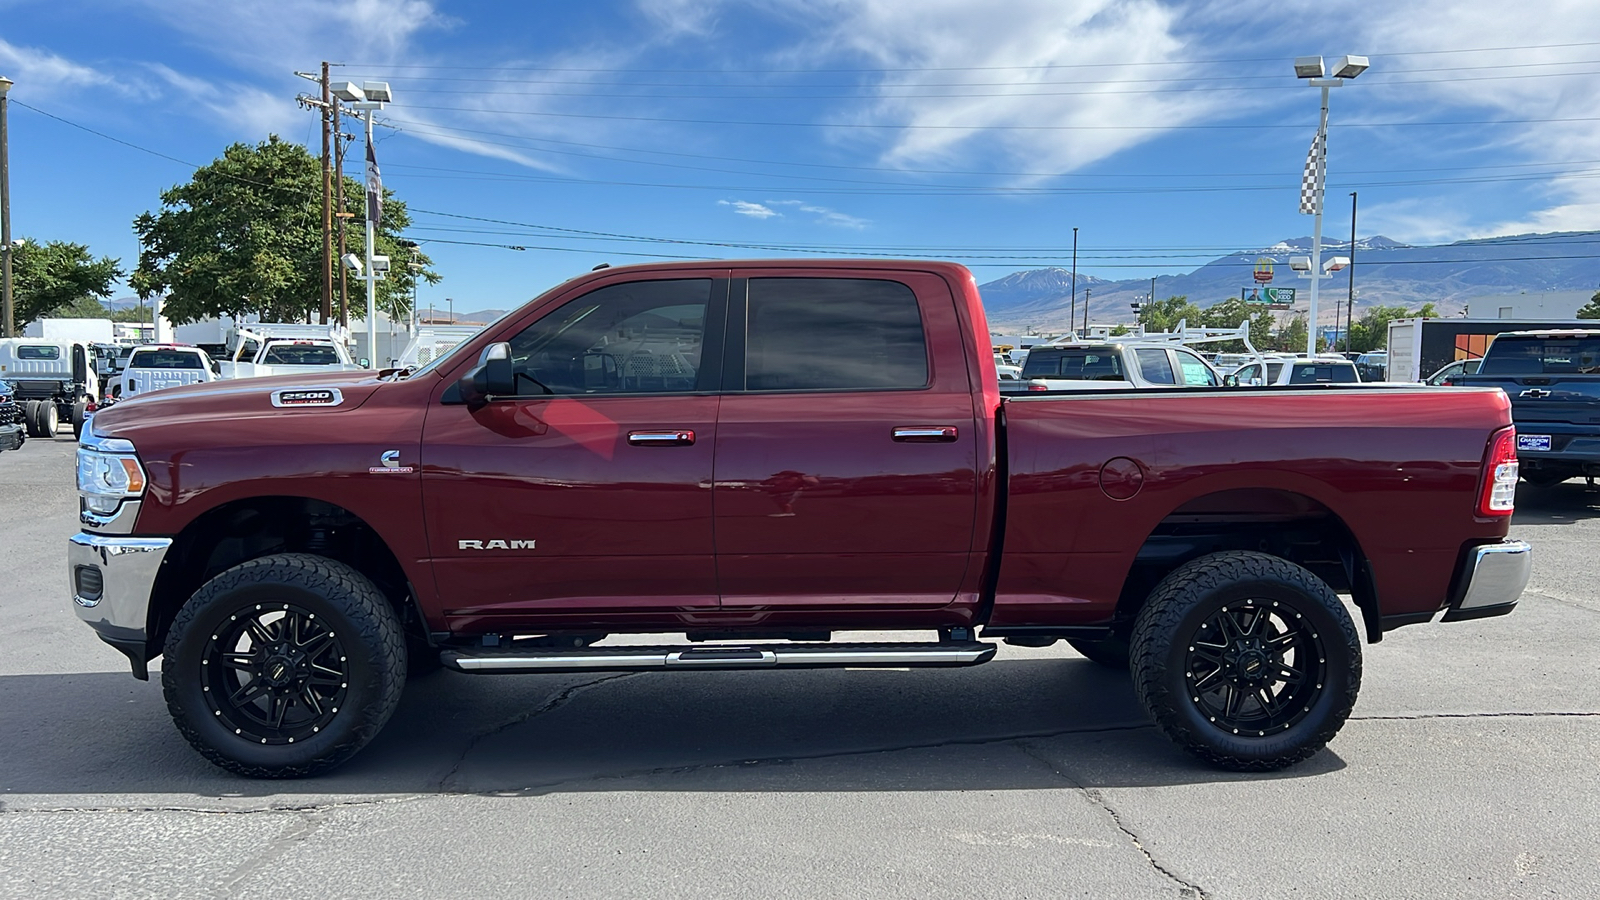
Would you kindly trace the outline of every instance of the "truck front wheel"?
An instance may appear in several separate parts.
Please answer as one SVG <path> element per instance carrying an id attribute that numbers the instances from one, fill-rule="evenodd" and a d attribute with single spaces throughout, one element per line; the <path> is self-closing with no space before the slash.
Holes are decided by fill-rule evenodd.
<path id="1" fill-rule="evenodd" d="M 376 735 L 395 709 L 404 685 L 407 665 L 404 633 L 392 607 L 370 580 L 349 565 L 309 554 L 281 554 L 250 560 L 223 572 L 202 586 L 178 612 L 166 640 L 162 682 L 167 705 L 181 734 L 209 761 L 239 775 L 261 778 L 301 777 L 321 773 L 349 759 Z"/>
<path id="2" fill-rule="evenodd" d="M 31 401 L 28 411 L 28 427 L 33 437 L 43 438 L 53 438 L 59 421 L 57 408 L 52 400 Z"/>
<path id="3" fill-rule="evenodd" d="M 1351 712 L 1359 689 L 1361 661 L 1359 637 L 1347 611 L 1327 584 L 1302 567 L 1281 558 L 1254 552 L 1225 552 L 1201 557 L 1174 570 L 1156 587 L 1137 617 L 1130 654 L 1137 696 L 1162 732 L 1189 753 L 1220 767 L 1243 771 L 1266 771 L 1286 767 L 1312 756 L 1334 737 Z"/>

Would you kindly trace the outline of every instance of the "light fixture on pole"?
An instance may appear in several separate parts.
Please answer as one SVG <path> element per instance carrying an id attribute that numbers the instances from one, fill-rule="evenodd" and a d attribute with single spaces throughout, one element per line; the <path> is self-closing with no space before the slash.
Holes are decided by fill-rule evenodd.
<path id="1" fill-rule="evenodd" d="M 1318 299 L 1320 281 L 1331 276 L 1323 267 L 1321 239 L 1324 194 L 1326 181 L 1327 134 L 1330 89 L 1358 76 L 1369 67 L 1368 57 L 1347 55 L 1334 62 L 1332 76 L 1328 77 L 1323 58 L 1319 56 L 1295 58 L 1294 65 L 1295 75 L 1321 90 L 1321 107 L 1318 129 L 1309 153 L 1301 188 L 1300 212 L 1314 216 L 1312 253 L 1304 268 L 1291 264 L 1301 277 L 1310 279 L 1307 352 L 1314 356 L 1316 352 Z"/>
<path id="2" fill-rule="evenodd" d="M 367 354 L 369 359 L 376 360 L 376 281 L 381 274 L 375 260 L 376 220 L 381 214 L 381 179 L 376 162 L 373 145 L 373 116 L 393 99 L 388 84 L 383 82 L 365 82 L 359 87 L 350 81 L 331 86 L 332 94 L 347 102 L 364 125 L 367 163 L 364 178 L 367 200 L 365 220 L 365 256 L 366 306 Z"/>

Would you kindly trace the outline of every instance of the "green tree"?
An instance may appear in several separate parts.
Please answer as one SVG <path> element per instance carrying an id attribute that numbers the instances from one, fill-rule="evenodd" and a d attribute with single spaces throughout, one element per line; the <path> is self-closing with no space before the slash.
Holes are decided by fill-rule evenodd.
<path id="1" fill-rule="evenodd" d="M 1588 303 L 1577 311 L 1576 317 L 1582 319 L 1600 319 L 1600 291 L 1597 291 L 1591 298 Z"/>
<path id="2" fill-rule="evenodd" d="M 1236 296 L 1214 304 L 1203 311 L 1198 324 L 1210 328 L 1237 328 L 1248 321 L 1250 341 L 1258 349 L 1262 349 L 1271 341 L 1275 324 L 1273 313 L 1260 304 L 1251 304 Z M 1214 345 L 1218 352 L 1245 352 L 1243 342 L 1234 341 Z"/>
<path id="3" fill-rule="evenodd" d="M 1122 324 L 1118 324 L 1109 331 L 1109 336 L 1116 337 L 1127 335 L 1133 332 L 1128 326 Z"/>
<path id="4" fill-rule="evenodd" d="M 1307 345 L 1308 334 L 1307 317 L 1303 314 L 1297 314 L 1281 327 L 1275 330 L 1271 338 L 1266 342 L 1266 346 L 1257 345 L 1258 349 L 1267 349 L 1284 352 L 1303 352 Z"/>
<path id="5" fill-rule="evenodd" d="M 133 307 L 112 311 L 110 317 L 114 322 L 151 324 L 153 319 L 153 307 L 146 305 L 141 305 Z"/>
<path id="6" fill-rule="evenodd" d="M 1142 323 L 1147 331 L 1156 332 L 1168 332 L 1176 329 L 1180 321 L 1186 320 L 1191 324 L 1198 325 L 1202 315 L 1200 308 L 1195 304 L 1189 301 L 1185 295 L 1175 295 L 1163 300 L 1145 303 L 1141 308 L 1138 315 L 1138 321 Z"/>
<path id="7" fill-rule="evenodd" d="M 256 314 L 268 321 L 300 321 L 321 307 L 321 171 L 319 162 L 302 146 L 272 137 L 258 145 L 234 144 L 209 165 L 197 169 L 189 182 L 162 192 L 160 212 L 140 214 L 133 224 L 142 246 L 138 265 L 129 281 L 142 299 L 165 293 L 163 314 L 177 325 L 212 317 Z M 400 233 L 411 224 L 405 206 L 385 188 L 383 213 L 374 251 L 395 260 L 385 279 L 377 283 L 377 307 L 396 317 L 407 314 L 416 278 L 437 282 L 426 255 L 415 255 L 424 268 L 413 272 L 406 263 L 414 258 L 409 247 L 401 246 Z M 348 226 L 350 252 L 364 256 L 364 192 L 359 182 L 346 178 L 345 192 L 356 214 Z M 365 314 L 360 281 L 351 280 L 351 315 Z"/>
<path id="8" fill-rule="evenodd" d="M 1350 326 L 1349 350 L 1359 352 L 1366 352 L 1386 349 L 1389 323 L 1395 319 L 1437 317 L 1436 305 L 1428 301 L 1415 310 L 1409 310 L 1404 306 L 1376 306 L 1369 309 Z"/>
<path id="9" fill-rule="evenodd" d="M 119 260 L 108 257 L 94 259 L 85 245 L 60 241 L 41 243 L 26 239 L 12 251 L 13 293 L 16 324 L 19 328 L 38 319 L 49 317 L 105 317 L 106 311 L 95 297 L 110 297 L 113 283 L 123 276 Z"/>

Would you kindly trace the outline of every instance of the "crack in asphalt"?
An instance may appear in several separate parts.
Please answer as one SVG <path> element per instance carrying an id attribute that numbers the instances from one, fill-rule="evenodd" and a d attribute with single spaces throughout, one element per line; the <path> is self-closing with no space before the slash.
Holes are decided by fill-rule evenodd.
<path id="1" fill-rule="evenodd" d="M 323 813 L 316 811 L 298 811 L 290 814 L 292 819 L 288 826 L 261 851 L 235 868 L 211 894 L 217 898 L 230 898 L 235 896 L 237 886 L 248 877 L 282 857 L 308 838 L 322 826 Z"/>
<path id="2" fill-rule="evenodd" d="M 1408 721 L 1433 719 L 1516 718 L 1600 718 L 1600 712 L 1583 711 L 1492 711 L 1490 712 L 1401 714 L 1350 716 L 1347 721 Z"/>
<path id="3" fill-rule="evenodd" d="M 1541 590 L 1527 589 L 1525 593 L 1556 602 L 1564 606 L 1592 613 L 1600 613 L 1600 609 L 1588 605 L 1570 598 L 1552 594 Z"/>
<path id="4" fill-rule="evenodd" d="M 480 743 L 532 719 L 561 707 L 579 693 L 591 687 L 629 677 L 638 673 L 626 672 L 606 676 L 568 686 L 539 707 L 522 713 L 472 738 L 447 773 L 440 779 L 437 790 L 441 794 L 468 794 L 477 792 L 452 790 L 448 785 L 455 778 L 468 758 Z"/>
<path id="5" fill-rule="evenodd" d="M 1111 822 L 1128 840 L 1153 870 L 1179 887 L 1179 896 L 1196 900 L 1209 900 L 1210 896 L 1200 885 L 1181 877 L 1155 857 L 1137 833 L 1125 823 L 1120 813 L 1098 789 L 1089 788 L 1059 768 L 1034 748 L 1020 740 L 1015 743 L 1019 751 L 1038 762 L 1054 774 L 1070 784 L 1089 802 L 1097 807 L 1108 816 Z"/>
<path id="6" fill-rule="evenodd" d="M 365 800 L 336 801 L 325 803 L 286 805 L 233 809 L 167 805 L 119 806 L 86 806 L 23 808 L 10 807 L 0 800 L 0 815 L 96 813 L 156 813 L 165 812 L 198 815 L 240 816 L 309 813 L 320 813 L 348 808 L 360 808 L 412 802 L 437 797 L 438 793 L 427 793 L 385 797 Z"/>

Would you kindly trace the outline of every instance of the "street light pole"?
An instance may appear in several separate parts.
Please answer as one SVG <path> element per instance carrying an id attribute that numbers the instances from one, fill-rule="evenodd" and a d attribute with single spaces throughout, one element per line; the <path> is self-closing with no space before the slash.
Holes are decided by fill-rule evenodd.
<path id="1" fill-rule="evenodd" d="M 0 248 L 0 297 L 0 334 L 7 338 L 15 337 L 13 296 L 11 219 L 10 215 L 7 112 L 8 103 L 7 94 L 13 82 L 0 75 Z"/>
<path id="2" fill-rule="evenodd" d="M 1069 330 L 1075 326 L 1076 315 L 1075 310 L 1076 296 L 1075 291 L 1078 233 L 1079 227 L 1073 227 L 1073 243 L 1071 285 L 1071 306 L 1069 312 Z"/>
<path id="3" fill-rule="evenodd" d="M 365 261 L 367 348 L 370 361 L 375 365 L 378 358 L 376 350 L 376 338 L 377 332 L 375 318 L 376 313 L 375 296 L 377 274 L 374 269 L 375 226 L 370 208 L 365 216 Z M 376 109 L 368 109 L 362 117 L 365 127 L 366 148 L 370 161 L 373 153 L 373 117 Z M 364 185 L 369 193 L 372 189 L 372 167 L 369 163 L 365 170 Z"/>
<path id="4" fill-rule="evenodd" d="M 1356 256 L 1356 230 L 1357 192 L 1352 191 L 1350 195 L 1352 200 L 1351 237 L 1349 254 L 1350 264 L 1350 270 L 1347 303 L 1346 326 L 1346 352 L 1351 351 L 1350 341 L 1353 330 L 1353 303 L 1355 294 L 1354 283 L 1354 263 Z"/>
<path id="5" fill-rule="evenodd" d="M 1332 275 L 1323 269 L 1321 236 L 1326 174 L 1327 144 L 1327 130 L 1329 114 L 1329 91 L 1358 76 L 1369 67 L 1368 58 L 1360 56 L 1346 56 L 1336 61 L 1332 77 L 1327 77 L 1322 57 L 1298 57 L 1293 64 L 1297 77 L 1308 80 L 1310 85 L 1321 89 L 1321 105 L 1318 129 L 1308 164 L 1308 174 L 1312 181 L 1311 212 L 1314 217 L 1313 241 L 1310 270 L 1300 276 L 1310 278 L 1307 355 L 1315 356 L 1318 327 L 1318 300 L 1320 281 Z M 1301 211 L 1306 212 L 1303 198 Z"/>

